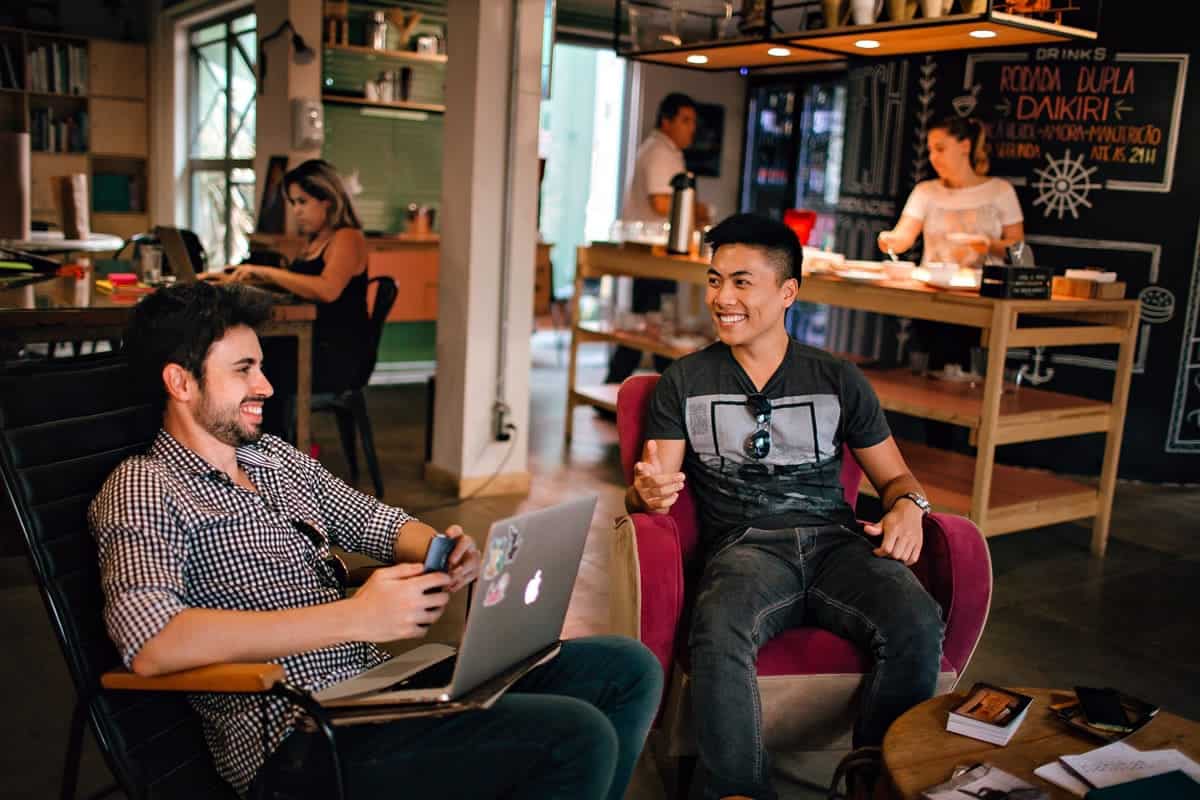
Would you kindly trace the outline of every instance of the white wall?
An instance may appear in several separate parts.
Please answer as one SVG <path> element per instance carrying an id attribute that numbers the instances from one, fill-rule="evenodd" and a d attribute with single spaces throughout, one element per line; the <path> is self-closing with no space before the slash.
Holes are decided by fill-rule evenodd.
<path id="1" fill-rule="evenodd" d="M 659 102 L 672 91 L 683 92 L 699 103 L 723 105 L 725 110 L 720 173 L 718 178 L 700 177 L 697 182 L 697 199 L 715 206 L 717 220 L 737 211 L 741 173 L 746 87 L 746 79 L 735 72 L 715 72 L 669 67 L 640 62 L 631 62 L 631 67 L 641 73 L 632 80 L 632 89 L 630 122 L 637 126 L 636 142 L 627 142 L 626 182 L 632 176 L 636 145 L 653 131 Z"/>

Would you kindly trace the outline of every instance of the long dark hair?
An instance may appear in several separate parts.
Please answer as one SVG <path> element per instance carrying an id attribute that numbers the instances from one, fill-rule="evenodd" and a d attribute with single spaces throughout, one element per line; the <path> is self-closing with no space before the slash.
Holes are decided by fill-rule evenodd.
<path id="1" fill-rule="evenodd" d="M 351 200 L 339 175 L 332 165 L 321 159 L 310 159 L 286 173 L 283 180 L 283 190 L 285 194 L 292 185 L 296 185 L 307 194 L 319 200 L 331 202 L 327 222 L 332 229 L 349 228 L 361 229 L 362 225 L 353 207 Z"/>
<path id="2" fill-rule="evenodd" d="M 979 119 L 972 117 L 959 117 L 955 116 L 945 118 L 931 127 L 929 131 L 942 130 L 957 141 L 971 141 L 969 155 L 970 163 L 975 173 L 981 176 L 987 175 L 990 168 L 990 162 L 985 127 Z"/>

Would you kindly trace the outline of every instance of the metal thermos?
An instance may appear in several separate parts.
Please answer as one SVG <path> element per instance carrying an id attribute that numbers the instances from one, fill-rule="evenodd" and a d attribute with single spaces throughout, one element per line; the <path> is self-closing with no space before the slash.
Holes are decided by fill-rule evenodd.
<path id="1" fill-rule="evenodd" d="M 688 171 L 676 174 L 670 181 L 673 191 L 669 218 L 670 228 L 667 245 L 667 251 L 676 254 L 686 254 L 690 252 L 695 218 L 695 174 Z"/>

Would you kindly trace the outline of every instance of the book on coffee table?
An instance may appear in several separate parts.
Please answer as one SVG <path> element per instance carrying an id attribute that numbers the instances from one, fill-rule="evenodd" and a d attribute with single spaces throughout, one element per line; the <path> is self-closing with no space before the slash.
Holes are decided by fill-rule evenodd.
<path id="1" fill-rule="evenodd" d="M 1016 733 L 1032 705 L 1033 697 L 984 682 L 977 682 L 969 692 L 965 701 L 949 712 L 946 729 L 951 732 L 967 736 L 998 745 L 1006 745 Z"/>
<path id="2" fill-rule="evenodd" d="M 950 780 L 924 790 L 921 797 L 925 800 L 964 800 L 971 797 L 980 798 L 1010 798 L 1014 800 L 1049 800 L 1049 795 L 1044 791 L 1015 776 L 989 764 L 977 764 L 967 769 L 957 771 Z"/>

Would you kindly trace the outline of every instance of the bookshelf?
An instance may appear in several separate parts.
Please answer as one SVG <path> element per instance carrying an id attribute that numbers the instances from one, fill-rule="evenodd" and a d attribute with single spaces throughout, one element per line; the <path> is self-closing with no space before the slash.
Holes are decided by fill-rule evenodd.
<path id="1" fill-rule="evenodd" d="M 145 44 L 0 27 L 0 130 L 31 133 L 31 197 L 33 220 L 57 223 L 58 215 L 50 190 L 51 177 L 76 172 L 87 173 L 91 202 L 91 225 L 94 230 L 126 238 L 150 228 L 147 205 L 149 151 L 148 54 Z"/>

